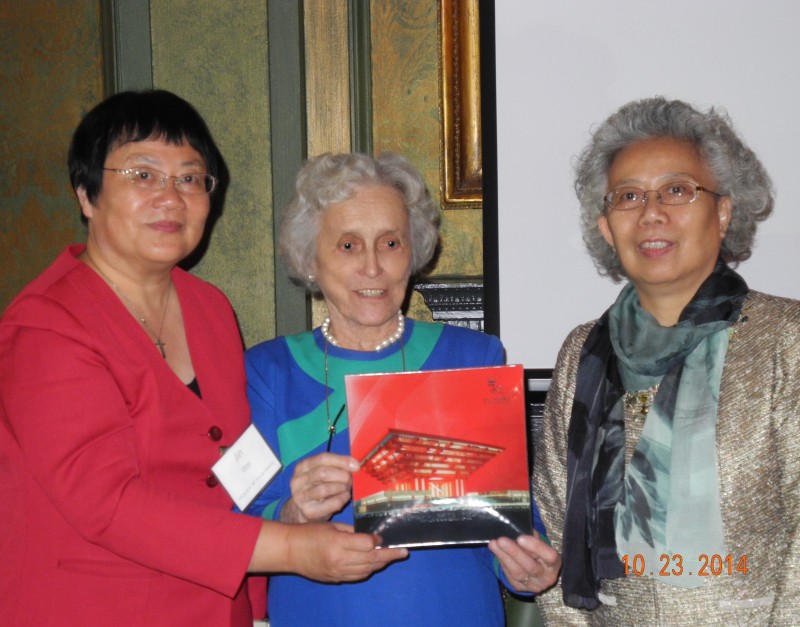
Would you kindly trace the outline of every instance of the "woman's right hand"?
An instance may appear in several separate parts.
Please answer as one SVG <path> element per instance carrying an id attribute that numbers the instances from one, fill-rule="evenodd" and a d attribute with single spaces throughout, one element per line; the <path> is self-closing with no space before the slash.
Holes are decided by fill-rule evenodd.
<path id="1" fill-rule="evenodd" d="M 293 565 L 295 572 L 311 579 L 324 582 L 349 582 L 363 580 L 374 572 L 382 569 L 391 562 L 408 557 L 408 551 L 404 548 L 376 548 L 378 537 L 362 533 L 354 533 L 351 526 L 340 523 L 317 523 L 310 525 L 303 525 L 293 538 L 294 542 L 293 547 L 298 548 Z"/>
<path id="2" fill-rule="evenodd" d="M 359 467 L 358 462 L 352 457 L 330 453 L 322 453 L 305 459 L 298 463 L 290 483 L 292 496 L 282 507 L 280 520 L 284 522 L 302 523 L 326 521 L 348 503 L 351 497 L 352 475 Z"/>
<path id="3" fill-rule="evenodd" d="M 284 524 L 270 521 L 263 521 L 248 571 L 262 573 L 291 572 L 316 581 L 325 582 L 350 582 L 362 580 L 396 560 L 408 557 L 408 550 L 404 548 L 376 548 L 379 541 L 378 536 L 362 533 L 354 533 L 352 526 L 339 523 L 314 523 L 299 525 Z"/>

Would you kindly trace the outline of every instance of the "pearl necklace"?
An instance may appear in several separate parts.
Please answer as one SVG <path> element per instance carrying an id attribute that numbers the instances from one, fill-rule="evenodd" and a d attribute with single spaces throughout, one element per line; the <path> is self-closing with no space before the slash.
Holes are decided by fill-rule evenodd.
<path id="1" fill-rule="evenodd" d="M 334 435 L 336 434 L 337 424 L 339 420 L 346 408 L 346 402 L 341 407 L 332 421 L 331 416 L 329 393 L 329 375 L 328 352 L 328 345 L 338 346 L 336 339 L 330 332 L 330 318 L 325 318 L 321 327 L 321 332 L 325 340 L 324 351 L 324 372 L 325 394 L 325 404 L 327 423 L 327 443 L 326 452 L 330 452 Z M 400 341 L 400 350 L 402 362 L 402 371 L 406 372 L 406 365 L 404 345 L 402 339 L 405 323 L 402 311 L 398 311 L 398 327 L 393 335 L 379 343 L 374 350 L 379 351 L 395 342 Z"/>
<path id="2" fill-rule="evenodd" d="M 401 310 L 397 312 L 397 327 L 395 332 L 387 338 L 378 343 L 374 349 L 375 353 L 380 351 L 401 339 L 404 333 L 405 323 L 404 317 Z M 327 343 L 333 346 L 339 346 L 338 342 L 330 331 L 330 327 L 331 321 L 329 317 L 326 317 L 321 326 L 321 332 Z"/>

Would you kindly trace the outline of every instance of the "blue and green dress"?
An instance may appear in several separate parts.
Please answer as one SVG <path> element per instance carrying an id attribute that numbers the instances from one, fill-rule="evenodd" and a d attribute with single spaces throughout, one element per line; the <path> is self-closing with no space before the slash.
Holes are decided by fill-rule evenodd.
<path id="1" fill-rule="evenodd" d="M 253 422 L 281 460 L 283 469 L 246 512 L 278 521 L 282 505 L 291 497 L 290 481 L 298 461 L 327 450 L 329 427 L 345 405 L 344 375 L 353 374 L 409 371 L 499 365 L 504 361 L 503 347 L 496 337 L 468 329 L 436 323 L 407 320 L 402 340 L 378 352 L 353 351 L 327 344 L 319 329 L 262 343 L 246 352 L 247 381 Z M 323 584 L 295 575 L 270 576 L 268 612 L 272 627 L 309 626 L 440 625 L 502 626 L 505 620 L 497 581 L 504 578 L 488 548 L 484 546 L 411 550 L 408 560 L 394 563 L 361 583 Z M 330 452 L 349 455 L 347 413 L 345 409 L 337 422 Z M 352 507 L 348 505 L 331 519 L 353 525 Z M 545 533 L 534 507 L 535 526 L 540 533 Z M 326 397 L 326 350 L 327 354 L 327 402 Z"/>

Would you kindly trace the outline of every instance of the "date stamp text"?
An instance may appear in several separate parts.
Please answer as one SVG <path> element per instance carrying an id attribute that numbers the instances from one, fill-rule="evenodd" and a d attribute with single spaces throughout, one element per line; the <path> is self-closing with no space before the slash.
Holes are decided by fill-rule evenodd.
<path id="1" fill-rule="evenodd" d="M 625 575 L 632 574 L 638 576 L 642 576 L 646 574 L 650 576 L 679 576 L 685 573 L 682 554 L 676 553 L 672 555 L 661 554 L 658 565 L 654 566 L 646 564 L 645 558 L 640 554 L 622 556 Z M 709 555 L 701 554 L 696 561 L 701 564 L 696 573 L 686 571 L 687 575 L 710 576 L 715 576 L 741 574 L 747 575 L 747 558 L 745 554 L 737 558 L 732 555 L 723 556 L 716 554 Z"/>

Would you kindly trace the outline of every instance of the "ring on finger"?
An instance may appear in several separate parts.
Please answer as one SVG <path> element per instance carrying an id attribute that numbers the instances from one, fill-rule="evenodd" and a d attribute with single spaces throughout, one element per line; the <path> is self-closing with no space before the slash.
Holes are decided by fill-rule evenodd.
<path id="1" fill-rule="evenodd" d="M 526 586 L 529 581 L 531 577 L 532 576 L 528 573 L 527 572 L 524 578 L 519 578 L 518 581 L 521 585 Z"/>

